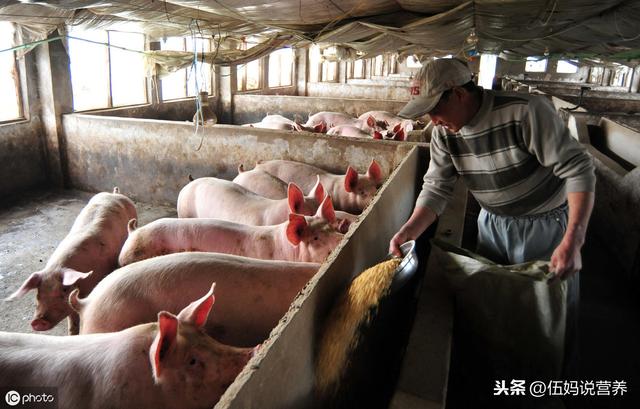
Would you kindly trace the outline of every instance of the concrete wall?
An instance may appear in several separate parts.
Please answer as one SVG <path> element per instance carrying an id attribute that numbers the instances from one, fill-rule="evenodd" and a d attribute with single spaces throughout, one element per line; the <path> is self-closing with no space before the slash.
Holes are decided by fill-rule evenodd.
<path id="1" fill-rule="evenodd" d="M 309 82 L 307 85 L 307 95 L 317 97 L 326 97 L 345 98 L 352 99 L 357 98 L 377 100 L 387 100 L 408 101 L 410 98 L 408 79 L 388 80 L 350 79 L 347 83 L 315 82 Z"/>
<path id="2" fill-rule="evenodd" d="M 230 180 L 237 175 L 237 166 L 242 163 L 250 169 L 257 160 L 279 159 L 283 158 L 311 163 L 336 173 L 343 173 L 349 164 L 361 172 L 365 172 L 371 160 L 375 157 L 386 175 L 395 167 L 411 148 L 411 144 L 370 140 L 355 141 L 351 138 L 326 136 L 304 132 L 294 133 L 244 127 L 220 125 L 202 128 L 196 136 L 194 125 L 177 122 L 71 114 L 63 117 L 63 126 L 67 141 L 67 152 L 71 185 L 75 188 L 87 191 L 110 191 L 117 185 L 122 192 L 137 200 L 154 203 L 174 205 L 181 188 L 189 182 L 188 177 L 216 176 Z"/>
<path id="3" fill-rule="evenodd" d="M 83 112 L 92 115 L 153 119 L 177 121 L 192 121 L 194 115 L 196 110 L 196 101 L 194 97 L 188 99 L 184 99 L 155 104 L 148 104 L 137 106 L 131 106 Z M 218 104 L 218 98 L 209 98 L 209 104 L 218 117 L 216 108 Z"/>
<path id="4" fill-rule="evenodd" d="M 587 127 L 587 117 L 583 114 L 574 114 L 569 122 L 576 126 L 569 127 L 575 138 L 585 144 L 594 158 L 597 180 L 595 201 L 589 229 L 597 234 L 606 245 L 609 253 L 613 255 L 622 267 L 622 271 L 611 272 L 615 274 L 620 274 L 640 285 L 640 220 L 638 216 L 640 208 L 640 167 L 626 169 L 610 157 L 596 148 L 597 140 L 606 136 L 601 133 L 608 129 L 597 127 Z"/>
<path id="5" fill-rule="evenodd" d="M 40 127 L 37 120 L 0 125 L 0 196 L 6 197 L 10 193 L 30 188 L 47 183 L 47 178 L 44 166 L 43 152 Z"/>
<path id="6" fill-rule="evenodd" d="M 292 96 L 272 96 L 250 95 L 234 95 L 234 113 L 233 120 L 235 124 L 242 124 L 258 122 L 267 114 L 280 114 L 294 120 L 295 114 L 299 115 L 302 121 L 306 121 L 309 115 L 321 111 L 344 112 L 356 117 L 365 112 L 373 110 L 381 110 L 393 112 L 397 112 L 407 103 L 402 101 L 342 98 L 320 97 L 313 98 Z"/>
<path id="7" fill-rule="evenodd" d="M 23 95 L 23 111 L 25 115 L 25 120 L 10 123 L 0 124 L 0 196 L 6 197 L 10 193 L 27 189 L 47 183 L 48 179 L 47 172 L 45 168 L 45 153 L 42 136 L 42 125 L 40 111 L 40 102 L 37 87 L 38 83 L 35 59 L 36 55 L 32 52 L 25 55 L 23 59 L 18 60 L 18 69 L 20 73 L 20 83 Z"/>
<path id="8" fill-rule="evenodd" d="M 381 188 L 373 204 L 366 209 L 354 228 L 350 229 L 342 243 L 323 265 L 294 301 L 288 312 L 264 343 L 258 353 L 245 367 L 217 404 L 215 408 L 310 408 L 331 407 L 314 394 L 315 349 L 317 345 L 317 335 L 320 331 L 329 309 L 354 276 L 383 260 L 387 253 L 389 239 L 410 215 L 418 190 L 420 177 L 425 170 L 427 148 L 417 148 L 408 154 Z M 377 395 L 380 391 L 369 388 L 369 394 Z M 375 362 L 369 361 L 368 369 L 375 368 Z M 406 334 L 394 334 L 399 338 Z M 390 374 L 379 374 L 386 377 Z M 394 380 L 390 379 L 390 387 Z M 394 353 L 387 349 L 388 354 Z"/>

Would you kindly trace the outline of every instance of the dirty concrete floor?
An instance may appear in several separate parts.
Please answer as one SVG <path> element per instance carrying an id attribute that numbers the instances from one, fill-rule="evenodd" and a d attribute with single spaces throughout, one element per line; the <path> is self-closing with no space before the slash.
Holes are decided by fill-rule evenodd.
<path id="1" fill-rule="evenodd" d="M 20 287 L 24 281 L 30 274 L 43 268 L 59 242 L 65 237 L 77 216 L 94 194 L 75 190 L 34 190 L 12 197 L 3 199 L 0 210 L 0 331 L 27 332 L 34 332 L 31 328 L 30 324 L 35 308 L 35 292 L 32 291 L 21 299 L 9 301 L 2 301 Z M 162 217 L 176 217 L 176 211 L 173 207 L 153 205 L 144 203 L 136 203 L 140 226 Z M 60 324 L 46 333 L 52 335 L 67 335 L 67 321 L 63 320 Z"/>

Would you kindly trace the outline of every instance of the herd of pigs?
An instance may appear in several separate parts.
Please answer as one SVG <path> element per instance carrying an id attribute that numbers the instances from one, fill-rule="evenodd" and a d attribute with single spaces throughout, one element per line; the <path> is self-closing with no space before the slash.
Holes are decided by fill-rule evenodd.
<path id="1" fill-rule="evenodd" d="M 424 126 L 421 122 L 404 119 L 392 113 L 385 111 L 369 111 L 356 118 L 348 114 L 339 112 L 322 112 L 310 114 L 308 120 L 303 124 L 299 121 L 295 121 L 278 114 L 267 115 L 260 122 L 243 125 L 252 127 L 293 131 L 306 131 L 336 136 L 359 137 L 365 138 L 404 141 L 409 131 Z"/>
<path id="2" fill-rule="evenodd" d="M 37 292 L 37 308 L 30 326 L 38 332 L 50 329 L 67 317 L 71 336 L 0 332 L 0 387 L 57 387 L 57 408 L 212 408 L 287 310 L 291 302 L 341 240 L 351 224 L 373 198 L 384 179 L 379 165 L 373 159 L 365 175 L 357 173 L 351 166 L 340 176 L 304 163 L 281 160 L 259 162 L 252 171 L 242 169 L 233 182 L 208 176 L 193 180 L 181 189 L 177 202 L 178 218 L 162 218 L 138 228 L 135 204 L 117 190 L 95 194 L 79 214 L 67 236 L 59 244 L 42 270 L 31 274 L 11 298 L 23 296 L 33 289 Z M 209 313 L 217 297 L 215 313 Z"/>

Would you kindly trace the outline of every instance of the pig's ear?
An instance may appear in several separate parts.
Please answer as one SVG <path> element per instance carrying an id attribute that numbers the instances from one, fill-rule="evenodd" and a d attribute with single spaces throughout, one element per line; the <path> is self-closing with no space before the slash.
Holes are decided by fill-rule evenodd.
<path id="1" fill-rule="evenodd" d="M 87 278 L 88 276 L 94 272 L 92 271 L 85 273 L 77 271 L 73 269 L 67 268 L 62 268 L 62 282 L 63 286 L 71 286 L 76 284 L 80 280 Z"/>
<path id="2" fill-rule="evenodd" d="M 332 223 L 335 221 L 336 217 L 334 208 L 331 197 L 327 195 L 319 207 L 316 215 Z"/>
<path id="3" fill-rule="evenodd" d="M 393 139 L 397 141 L 403 141 L 405 140 L 405 136 L 404 129 L 401 128 L 398 132 L 395 133 Z"/>
<path id="4" fill-rule="evenodd" d="M 382 182 L 383 178 L 381 169 L 378 163 L 373 159 L 368 169 L 367 174 L 367 175 L 374 183 L 379 184 Z"/>
<path id="5" fill-rule="evenodd" d="M 23 296 L 31 290 L 38 288 L 41 282 L 42 278 L 40 272 L 35 272 L 30 275 L 25 281 L 20 288 L 8 297 L 5 299 L 8 300 L 18 298 Z"/>
<path id="6" fill-rule="evenodd" d="M 321 133 L 326 132 L 325 127 L 324 121 L 320 123 L 313 126 L 313 131 L 319 133 Z"/>
<path id="7" fill-rule="evenodd" d="M 321 176 L 317 175 L 317 181 L 310 193 L 310 196 L 314 197 L 317 202 L 321 203 L 325 197 L 325 191 L 323 186 L 320 181 L 320 177 Z"/>
<path id="8" fill-rule="evenodd" d="M 153 377 L 156 384 L 160 382 L 163 365 L 163 360 L 166 356 L 168 352 L 176 342 L 178 326 L 178 318 L 166 311 L 163 311 L 158 314 L 158 332 L 152 344 L 151 345 L 149 353 L 152 366 Z"/>
<path id="9" fill-rule="evenodd" d="M 289 221 L 287 225 L 286 231 L 287 239 L 292 245 L 297 246 L 301 242 L 303 233 L 308 224 L 304 216 L 297 214 L 293 213 L 289 215 Z"/>
<path id="10" fill-rule="evenodd" d="M 356 171 L 350 166 L 349 166 L 346 173 L 344 182 L 345 190 L 350 193 L 354 191 L 357 185 L 358 179 L 358 175 Z"/>
<path id="11" fill-rule="evenodd" d="M 369 127 L 374 128 L 376 127 L 376 121 L 374 117 L 370 115 L 368 117 L 366 122 Z"/>
<path id="12" fill-rule="evenodd" d="M 128 234 L 130 234 L 134 232 L 137 228 L 137 219 L 133 218 L 134 219 L 129 220 L 127 227 L 128 231 Z"/>
<path id="13" fill-rule="evenodd" d="M 290 182 L 288 185 L 288 189 L 287 193 L 288 201 L 289 208 L 292 213 L 301 213 L 304 202 L 304 196 L 302 190 L 294 183 Z"/>
<path id="14" fill-rule="evenodd" d="M 202 328 L 206 322 L 212 307 L 215 301 L 214 291 L 215 287 L 215 283 L 213 283 L 207 294 L 201 298 L 191 303 L 178 314 L 178 320 L 182 322 L 190 323 L 198 328 Z"/>
<path id="15" fill-rule="evenodd" d="M 348 219 L 341 219 L 338 225 L 337 231 L 345 235 L 347 233 L 351 223 Z"/>
<path id="16" fill-rule="evenodd" d="M 70 293 L 68 301 L 73 310 L 79 313 L 80 313 L 86 303 L 84 300 L 79 298 L 79 289 L 77 288 Z"/>
<path id="17" fill-rule="evenodd" d="M 373 135 L 373 139 L 381 140 L 382 138 L 382 133 L 378 131 L 374 131 Z"/>

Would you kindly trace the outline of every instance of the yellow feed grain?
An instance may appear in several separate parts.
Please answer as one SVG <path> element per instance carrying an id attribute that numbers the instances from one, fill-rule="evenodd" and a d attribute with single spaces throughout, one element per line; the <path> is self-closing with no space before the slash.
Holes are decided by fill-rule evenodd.
<path id="1" fill-rule="evenodd" d="M 316 362 L 316 388 L 322 394 L 326 394 L 336 387 L 349 361 L 349 355 L 357 346 L 359 339 L 359 326 L 368 324 L 380 300 L 388 291 L 392 281 L 394 273 L 401 261 L 399 257 L 378 264 L 366 270 L 354 279 L 346 292 L 340 296 L 327 317 L 323 333 L 321 334 Z"/>

